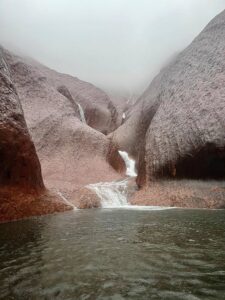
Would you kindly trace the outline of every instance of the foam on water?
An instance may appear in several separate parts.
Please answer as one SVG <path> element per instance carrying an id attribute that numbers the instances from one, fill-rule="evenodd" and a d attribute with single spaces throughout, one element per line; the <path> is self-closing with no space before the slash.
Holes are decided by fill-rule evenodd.
<path id="1" fill-rule="evenodd" d="M 120 208 L 124 209 L 133 210 L 148 211 L 165 210 L 170 209 L 174 209 L 178 207 L 169 207 L 155 206 L 151 206 L 133 205 L 127 204 L 129 205 L 125 205 Z"/>

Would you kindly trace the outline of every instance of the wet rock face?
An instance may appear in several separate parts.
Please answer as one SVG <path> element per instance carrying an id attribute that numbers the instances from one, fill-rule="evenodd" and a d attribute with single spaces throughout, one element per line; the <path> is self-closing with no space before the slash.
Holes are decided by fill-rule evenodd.
<path id="1" fill-rule="evenodd" d="M 86 209 L 95 208 L 99 208 L 101 207 L 101 203 L 100 200 L 95 192 L 91 190 L 86 187 L 83 187 L 76 193 L 73 196 L 71 200 L 75 205 L 78 209 Z"/>
<path id="2" fill-rule="evenodd" d="M 114 129 L 116 117 L 115 107 L 111 104 L 110 100 L 104 92 L 90 84 L 68 75 L 58 73 L 34 61 L 19 57 L 5 51 L 7 61 L 11 68 L 12 77 L 19 95 L 28 127 L 35 145 L 42 168 L 42 172 L 45 183 L 48 188 L 54 188 L 72 193 L 74 189 L 87 184 L 105 180 L 110 181 L 120 178 L 120 175 L 114 170 L 120 168 L 119 164 L 113 165 L 114 160 L 108 158 L 115 157 L 119 160 L 118 155 L 114 149 L 110 149 L 110 140 L 104 135 Z M 82 121 L 78 104 L 83 108 L 87 124 Z"/>
<path id="3" fill-rule="evenodd" d="M 165 166 L 157 173 L 155 173 L 154 177 L 172 177 L 177 178 L 210 179 L 210 178 L 215 179 L 224 179 L 225 175 L 225 147 L 221 147 L 221 148 L 214 144 L 209 143 L 209 144 L 204 145 L 204 147 L 197 150 L 192 155 L 188 155 L 184 157 L 177 160 L 176 164 L 169 164 Z"/>
<path id="4" fill-rule="evenodd" d="M 225 96 L 225 11 L 211 22 L 186 50 L 179 55 L 176 60 L 161 73 L 158 78 L 164 86 L 160 89 L 161 95 L 161 103 L 150 125 L 146 134 L 146 150 L 147 172 L 149 178 L 160 175 L 161 176 L 196 178 L 225 178 Z"/>
<path id="5" fill-rule="evenodd" d="M 117 126 L 118 115 L 117 111 L 113 104 L 109 101 L 106 107 L 105 107 L 101 105 L 97 106 L 93 105 L 92 106 L 88 105 L 85 106 L 85 114 L 87 122 L 88 125 L 106 135 L 110 133 L 116 129 L 118 125 Z"/>
<path id="6" fill-rule="evenodd" d="M 108 150 L 106 158 L 109 163 L 115 170 L 121 174 L 125 175 L 126 169 L 126 167 L 124 161 L 120 155 L 118 151 L 119 150 L 118 146 L 113 143 L 112 139 L 109 139 Z"/>
<path id="7" fill-rule="evenodd" d="M 66 86 L 59 86 L 57 89 L 58 92 L 62 94 L 62 95 L 68 99 L 71 104 L 72 108 L 74 112 L 74 115 L 76 115 L 76 117 L 80 118 L 79 109 L 78 105 L 73 98 L 70 92 Z"/>
<path id="8" fill-rule="evenodd" d="M 156 178 L 168 177 L 175 178 L 225 178 L 225 76 L 225 11 L 212 20 L 209 24 L 191 44 L 166 67 L 157 76 L 133 108 L 128 119 L 123 126 L 117 129 L 114 135 L 114 140 L 126 150 L 133 154 L 138 161 L 139 171 L 138 182 L 143 185 L 146 178 L 147 183 Z"/>
<path id="9" fill-rule="evenodd" d="M 37 157 L 33 143 L 30 138 L 24 118 L 22 109 L 14 86 L 10 77 L 10 72 L 3 56 L 2 52 L 0 52 L 0 159 L 0 187 L 5 186 L 17 186 L 26 190 L 41 191 L 44 187 L 41 174 L 41 169 L 39 161 Z"/>
<path id="10" fill-rule="evenodd" d="M 105 134 L 112 132 L 117 126 L 118 113 L 114 105 L 106 93 L 100 89 L 89 83 L 82 81 L 75 77 L 57 72 L 48 68 L 41 64 L 31 59 L 19 57 L 5 50 L 5 56 L 7 61 L 10 66 L 13 80 L 14 80 L 16 87 L 21 97 L 22 106 L 25 101 L 25 97 L 30 96 L 35 97 L 36 101 L 40 101 L 44 102 L 49 106 L 54 102 L 54 98 L 58 99 L 58 101 L 64 102 L 64 106 L 69 106 L 68 99 L 70 103 L 70 106 L 74 107 L 74 103 L 79 103 L 82 107 L 84 111 L 87 123 L 91 127 Z M 54 113 L 54 107 L 52 107 L 52 113 Z M 26 115 L 27 106 L 24 110 Z M 78 110 L 77 112 L 77 116 L 79 119 Z"/>
<path id="11" fill-rule="evenodd" d="M 225 209 L 225 185 L 224 181 L 206 180 L 181 180 L 162 180 L 150 182 L 148 186 L 135 193 L 130 200 L 131 204 L 138 205 L 163 206 L 174 207 L 196 208 Z"/>
<path id="12" fill-rule="evenodd" d="M 24 117 L 20 101 L 10 75 L 11 71 L 6 63 L 2 52 L 0 52 L 0 223 L 27 217 L 63 211 L 72 209 L 72 207 L 65 203 L 58 197 L 45 190 L 44 184 L 42 179 L 41 168 L 34 145 L 30 137 Z"/>

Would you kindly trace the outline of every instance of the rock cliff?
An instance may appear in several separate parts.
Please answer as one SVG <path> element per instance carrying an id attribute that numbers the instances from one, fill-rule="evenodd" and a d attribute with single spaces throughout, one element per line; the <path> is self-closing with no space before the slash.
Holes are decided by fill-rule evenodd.
<path id="1" fill-rule="evenodd" d="M 157 178 L 194 178 L 198 179 L 215 178 L 225 178 L 225 49 L 225 10 L 219 15 L 213 19 L 194 41 L 167 66 L 160 72 L 137 102 L 130 112 L 128 120 L 113 133 L 113 140 L 135 157 L 138 161 L 139 175 L 137 181 L 142 186 Z"/>
<path id="2" fill-rule="evenodd" d="M 105 134 L 107 134 L 115 130 L 118 126 L 118 114 L 114 105 L 105 92 L 91 84 L 69 75 L 60 73 L 49 68 L 28 57 L 21 57 L 13 54 L 5 50 L 5 56 L 7 61 L 10 66 L 13 78 L 18 89 L 19 94 L 21 94 L 23 103 L 26 102 L 26 106 L 28 106 L 28 99 L 24 99 L 30 94 L 36 99 L 36 102 L 41 101 L 43 105 L 48 105 L 48 109 L 53 109 L 50 105 L 54 104 L 54 97 L 60 99 L 64 106 L 68 106 L 80 104 L 84 112 L 87 124 L 91 127 Z M 65 102 L 65 97 L 70 99 L 71 104 Z M 79 119 L 80 117 L 78 109 L 76 115 Z M 25 114 L 29 107 L 25 107 Z"/>
<path id="3" fill-rule="evenodd" d="M 68 206 L 60 203 L 57 199 L 54 200 L 47 196 L 42 178 L 41 167 L 32 141 L 28 132 L 21 105 L 13 82 L 11 76 L 9 68 L 3 55 L 2 49 L 0 49 L 0 159 L 0 222 L 32 215 L 41 214 L 68 209 Z M 44 194 L 46 194 L 46 203 L 44 198 Z M 46 207 L 47 202 L 50 207 Z"/>
<path id="4" fill-rule="evenodd" d="M 42 167 L 43 177 L 48 188 L 54 188 L 62 192 L 69 197 L 76 194 L 76 190 L 82 186 L 100 181 L 110 181 L 121 177 L 115 170 L 123 171 L 124 167 L 124 163 L 118 153 L 117 148 L 105 134 L 115 129 L 117 120 L 117 112 L 114 106 L 108 97 L 104 92 L 90 84 L 68 75 L 58 73 L 30 59 L 18 57 L 5 50 L 7 62 L 11 69 L 11 73 L 21 101 L 28 127 L 34 142 Z"/>

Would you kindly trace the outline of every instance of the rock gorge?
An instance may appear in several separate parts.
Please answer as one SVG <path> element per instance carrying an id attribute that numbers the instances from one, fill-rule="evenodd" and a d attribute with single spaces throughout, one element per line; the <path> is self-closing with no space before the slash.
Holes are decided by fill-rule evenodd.
<path id="1" fill-rule="evenodd" d="M 74 77 L 54 71 L 31 59 L 17 56 L 5 49 L 1 49 L 0 98 L 0 154 L 1 158 L 0 181 L 1 190 L 0 221 L 8 220 L 27 216 L 66 210 L 72 208 L 62 199 L 64 198 L 80 208 L 99 207 L 99 198 L 84 186 L 89 184 L 119 180 L 125 176 L 125 164 L 117 150 L 126 151 L 135 160 L 138 175 L 136 182 L 140 190 L 135 192 L 131 200 L 132 204 L 219 208 L 225 207 L 225 38 L 225 10 L 207 25 L 196 39 L 167 66 L 161 70 L 140 98 L 131 106 L 126 107 L 126 120 L 121 120 L 121 104 L 119 109 L 103 91 L 91 84 Z M 42 178 L 42 174 L 46 187 L 46 191 Z"/>

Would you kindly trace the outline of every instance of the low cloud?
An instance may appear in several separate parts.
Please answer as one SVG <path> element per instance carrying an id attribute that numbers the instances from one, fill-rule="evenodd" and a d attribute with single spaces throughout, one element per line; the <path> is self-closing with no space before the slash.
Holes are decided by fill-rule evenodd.
<path id="1" fill-rule="evenodd" d="M 77 76 L 82 79 L 93 83 L 109 92 L 125 94 L 137 93 L 143 90 L 149 82 L 166 62 L 176 53 L 186 47 L 211 19 L 225 8 L 224 0 L 124 0 L 24 0 L 0 0 L 0 43 L 6 47 L 34 58 L 54 69 Z"/>

